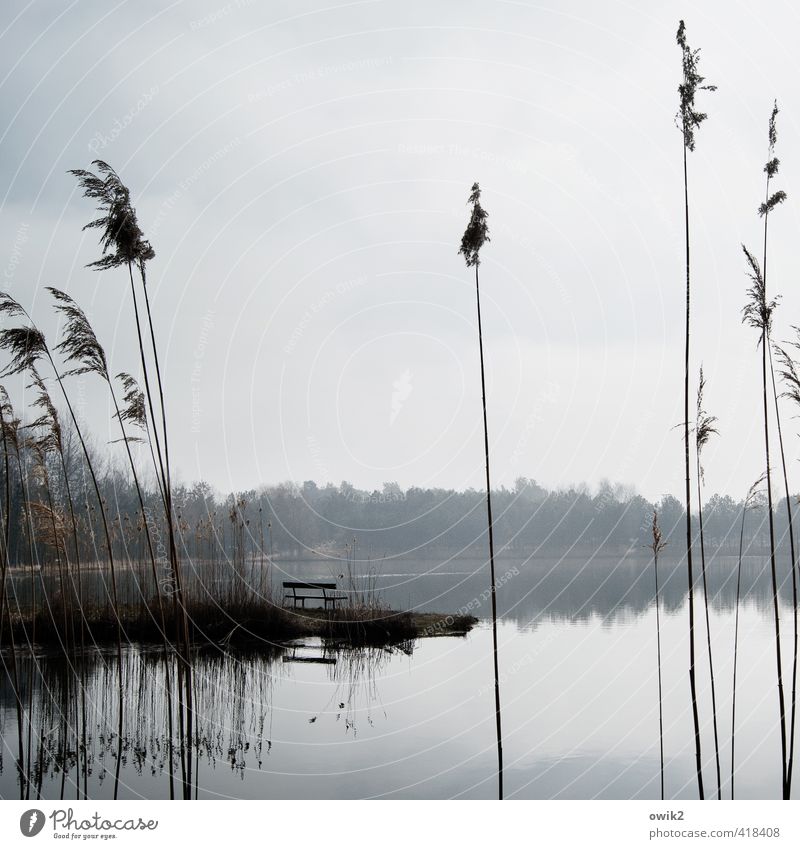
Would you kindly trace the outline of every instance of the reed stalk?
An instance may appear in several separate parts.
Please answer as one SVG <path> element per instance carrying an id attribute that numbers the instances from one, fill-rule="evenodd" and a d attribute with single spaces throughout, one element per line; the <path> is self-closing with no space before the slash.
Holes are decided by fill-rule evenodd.
<path id="1" fill-rule="evenodd" d="M 695 653 L 694 579 L 692 558 L 691 477 L 689 422 L 690 378 L 690 314 L 691 292 L 690 229 L 690 216 L 687 153 L 695 150 L 695 132 L 708 115 L 695 109 L 695 95 L 700 90 L 715 91 L 715 86 L 704 84 L 704 77 L 698 73 L 699 50 L 691 48 L 687 41 L 684 21 L 680 20 L 676 38 L 682 54 L 682 82 L 678 88 L 680 102 L 676 120 L 682 135 L 685 245 L 685 302 L 684 391 L 684 441 L 686 536 L 688 583 L 689 643 L 690 656 L 689 671 L 693 723 L 694 727 L 696 772 L 700 799 L 704 799 L 700 726 L 697 701 Z"/>
<path id="2" fill-rule="evenodd" d="M 190 744 L 186 754 L 188 762 L 184 777 L 184 798 L 191 798 L 193 697 L 190 630 L 175 534 L 175 516 L 173 507 L 166 410 L 161 372 L 146 280 L 146 263 L 156 255 L 140 228 L 128 189 L 111 166 L 101 160 L 95 160 L 93 164 L 101 176 L 80 169 L 69 172 L 77 177 L 85 197 L 98 201 L 98 209 L 102 214 L 83 228 L 100 228 L 103 256 L 89 267 L 105 269 L 127 266 L 129 274 L 146 397 L 152 424 L 152 432 L 160 475 L 160 488 L 164 504 L 169 543 L 169 552 L 174 584 L 173 602 L 176 613 L 176 623 L 180 622 L 178 633 L 179 677 L 185 699 L 180 711 L 180 722 L 182 728 L 185 708 L 186 731 Z M 160 418 L 155 411 L 133 277 L 133 265 L 139 270 L 144 295 L 159 397 Z"/>
<path id="3" fill-rule="evenodd" d="M 735 799 L 735 742 L 737 679 L 739 639 L 739 625 L 744 532 L 747 511 L 756 506 L 757 498 L 764 479 L 763 474 L 750 488 L 743 504 L 739 540 L 736 591 L 734 641 L 732 693 L 731 724 L 731 800 Z"/>
<path id="4" fill-rule="evenodd" d="M 777 305 L 777 299 L 767 300 L 765 280 L 758 260 L 743 245 L 743 249 L 749 268 L 748 273 L 752 285 L 747 291 L 748 301 L 743 309 L 743 321 L 758 331 L 758 344 L 761 348 L 762 397 L 765 461 L 764 479 L 767 497 L 769 540 L 776 657 L 776 668 L 781 746 L 781 777 L 782 795 L 786 797 L 788 756 L 786 725 L 786 714 L 780 626 L 779 596 L 773 502 L 771 479 L 771 462 L 769 428 L 768 385 L 768 350 L 773 312 Z"/>
<path id="5" fill-rule="evenodd" d="M 484 244 L 490 240 L 487 221 L 488 215 L 481 205 L 480 201 L 481 191 L 478 183 L 473 183 L 468 201 L 472 207 L 470 219 L 462 238 L 459 254 L 463 255 L 468 268 L 474 266 L 477 310 L 477 321 L 480 361 L 486 489 L 491 596 L 496 734 L 498 765 L 498 796 L 501 801 L 504 797 L 503 778 L 503 758 L 501 712 L 499 677 L 494 539 L 494 527 L 492 509 L 489 444 L 487 414 L 484 355 L 481 314 L 479 272 L 480 252 Z"/>
<path id="6" fill-rule="evenodd" d="M 764 371 L 769 366 L 783 474 L 785 494 L 787 504 L 790 541 L 791 570 L 793 585 L 793 595 L 794 665 L 789 725 L 791 729 L 787 743 L 788 749 L 784 759 L 783 793 L 785 800 L 791 797 L 791 778 L 793 762 L 793 746 L 796 705 L 796 667 L 798 632 L 797 605 L 797 585 L 795 571 L 795 558 L 792 528 L 792 516 L 779 409 L 775 382 L 770 335 L 771 324 L 767 322 L 765 326 L 765 334 L 762 339 L 762 354 Z M 768 158 L 763 170 L 765 177 L 765 192 L 764 201 L 758 209 L 759 216 L 763 218 L 763 238 L 762 271 L 764 290 L 767 284 L 768 244 L 768 227 L 770 214 L 775 208 L 786 200 L 786 193 L 781 190 L 771 192 L 771 181 L 778 174 L 780 162 L 775 155 L 775 147 L 777 140 L 777 129 L 776 120 L 779 110 L 776 102 L 774 102 L 768 125 Z M 765 420 L 765 432 L 768 439 L 767 426 Z M 768 493 L 770 488 L 768 479 Z"/>
<path id="7" fill-rule="evenodd" d="M 111 579 L 112 603 L 116 624 L 116 641 L 118 673 L 118 747 L 114 786 L 114 798 L 117 799 L 122 756 L 123 719 L 122 623 L 120 619 L 115 564 L 112 540 L 104 502 L 90 453 L 68 392 L 64 384 L 63 378 L 43 334 L 39 330 L 23 307 L 7 293 L 0 292 L 0 314 L 10 317 L 24 317 L 29 325 L 2 329 L 0 333 L 0 348 L 9 352 L 12 359 L 2 374 L 26 373 L 35 370 L 38 360 L 45 358 L 50 366 L 70 415 L 70 419 L 77 435 L 98 503 L 108 555 Z"/>
<path id="8" fill-rule="evenodd" d="M 701 366 L 697 398 L 695 428 L 697 493 L 698 503 L 698 521 L 700 537 L 701 570 L 704 598 L 704 606 L 707 640 L 707 650 L 711 691 L 713 729 L 718 800 L 722 799 L 721 765 L 717 715 L 716 687 L 713 661 L 705 549 L 703 513 L 702 485 L 704 481 L 704 471 L 701 463 L 702 453 L 712 434 L 718 433 L 715 424 L 717 420 L 715 416 L 709 416 L 703 408 L 703 397 L 705 386 L 705 379 Z"/>
<path id="9" fill-rule="evenodd" d="M 653 554 L 655 586 L 656 625 L 657 637 L 658 700 L 659 708 L 659 737 L 660 759 L 660 781 L 661 799 L 665 800 L 665 774 L 664 751 L 663 712 L 661 635 L 660 622 L 660 601 L 658 563 L 659 554 L 667 544 L 663 539 L 662 531 L 658 523 L 658 513 L 654 510 L 651 530 L 652 536 L 651 542 L 648 546 Z"/>

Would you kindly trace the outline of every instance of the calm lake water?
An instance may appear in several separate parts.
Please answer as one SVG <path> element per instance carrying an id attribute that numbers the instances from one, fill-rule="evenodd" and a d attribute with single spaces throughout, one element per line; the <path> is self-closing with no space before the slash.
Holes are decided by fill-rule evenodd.
<path id="1" fill-rule="evenodd" d="M 376 590 L 391 606 L 443 612 L 470 611 L 482 621 L 467 637 L 426 638 L 392 650 L 332 651 L 317 640 L 245 654 L 200 653 L 195 662 L 197 748 L 192 767 L 197 798 L 491 798 L 497 795 L 491 632 L 488 622 L 488 568 L 484 562 L 462 558 L 444 562 L 383 561 Z M 506 794 L 509 798 L 659 798 L 658 693 L 653 569 L 649 560 L 638 554 L 627 557 L 504 559 L 499 562 L 499 643 Z M 745 565 L 737 693 L 736 798 L 780 798 L 780 748 L 770 587 L 762 557 L 748 557 Z M 670 798 L 696 798 L 693 737 L 689 698 L 685 565 L 665 557 L 660 565 L 666 791 Z M 125 728 L 119 797 L 169 798 L 164 710 L 164 665 L 157 652 L 133 645 L 125 651 Z M 72 727 L 75 698 L 62 659 L 41 653 L 22 664 L 22 679 L 31 679 L 34 735 L 31 744 L 42 798 L 77 797 L 73 727 L 64 746 L 64 704 Z M 115 655 L 109 650 L 94 656 L 86 669 L 91 798 L 112 797 L 117 753 Z M 709 567 L 712 627 L 724 793 L 729 796 L 732 669 L 736 560 L 721 556 Z M 0 797 L 18 798 L 16 711 L 8 681 L 4 679 L 0 697 L 1 754 Z M 698 593 L 698 671 L 707 796 L 716 793 L 703 597 Z M 337 564 L 303 563 L 284 567 L 288 578 L 331 578 Z M 788 589 L 783 587 L 786 670 L 791 671 L 791 621 Z"/>

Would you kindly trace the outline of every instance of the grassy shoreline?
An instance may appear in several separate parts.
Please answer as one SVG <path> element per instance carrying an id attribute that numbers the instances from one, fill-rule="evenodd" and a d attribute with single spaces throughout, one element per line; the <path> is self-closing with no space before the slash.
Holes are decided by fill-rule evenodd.
<path id="1" fill-rule="evenodd" d="M 207 604 L 199 608 L 193 606 L 188 610 L 192 645 L 218 645 L 230 648 L 268 642 L 276 643 L 310 637 L 334 640 L 353 646 L 382 646 L 428 637 L 465 636 L 478 621 L 475 617 L 461 614 L 421 613 L 366 606 L 328 610 L 318 608 L 292 609 L 268 604 L 235 608 Z M 52 604 L 50 610 L 40 611 L 34 616 L 16 615 L 11 622 L 17 646 L 33 644 L 44 647 L 62 646 L 65 629 L 65 615 L 63 610 Z M 153 642 L 162 640 L 157 610 L 122 607 L 120 612 L 123 640 L 127 642 Z M 84 638 L 87 644 L 110 645 L 116 639 L 117 621 L 107 608 L 90 608 L 83 611 Z M 82 619 L 76 611 L 66 618 L 68 633 L 78 635 Z M 175 632 L 175 619 L 171 608 L 164 624 L 168 640 Z M 7 619 L 3 622 L 2 645 L 8 648 L 9 626 Z"/>

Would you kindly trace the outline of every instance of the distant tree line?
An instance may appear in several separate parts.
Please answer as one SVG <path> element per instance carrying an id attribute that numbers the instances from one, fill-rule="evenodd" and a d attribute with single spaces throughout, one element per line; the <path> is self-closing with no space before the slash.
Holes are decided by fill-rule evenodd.
<path id="1" fill-rule="evenodd" d="M 479 490 L 412 487 L 405 489 L 390 481 L 373 490 L 359 489 L 347 482 L 322 484 L 288 482 L 222 495 L 206 482 L 174 485 L 173 497 L 180 557 L 185 560 L 229 559 L 234 565 L 252 557 L 353 557 L 357 560 L 403 556 L 421 558 L 459 553 L 484 556 L 486 549 L 485 493 Z M 657 509 L 665 539 L 677 556 L 681 551 L 685 512 L 677 498 L 667 494 L 654 503 L 621 485 L 604 482 L 594 490 L 582 485 L 550 491 L 531 479 L 520 477 L 513 488 L 501 487 L 493 491 L 495 535 L 499 552 L 523 556 L 540 552 L 585 554 L 599 550 L 621 553 L 631 549 L 643 551 L 649 540 L 653 509 Z M 0 486 L 9 492 L 9 552 L 11 565 L 56 563 L 57 550 L 53 539 L 67 532 L 66 486 L 54 467 L 47 476 L 41 464 L 57 462 L 37 455 L 21 440 L 19 461 L 0 467 Z M 145 534 L 145 520 L 157 545 L 167 539 L 160 494 L 155 484 L 142 489 L 147 518 L 142 513 L 134 483 L 124 467 L 112 461 L 110 452 L 89 446 L 109 520 L 113 545 L 121 564 L 142 563 L 148 555 Z M 77 517 L 81 554 L 87 562 L 105 560 L 106 550 L 100 519 L 82 455 L 68 427 L 64 428 L 64 452 L 74 501 L 79 508 Z M 711 495 L 703 509 L 706 546 L 735 552 L 743 504 L 726 495 Z M 769 551 L 769 537 L 764 509 L 749 514 L 744 535 L 749 551 Z M 774 504 L 774 520 L 779 540 L 786 540 L 786 510 L 782 501 Z M 47 496 L 44 490 L 47 481 L 53 491 Z"/>

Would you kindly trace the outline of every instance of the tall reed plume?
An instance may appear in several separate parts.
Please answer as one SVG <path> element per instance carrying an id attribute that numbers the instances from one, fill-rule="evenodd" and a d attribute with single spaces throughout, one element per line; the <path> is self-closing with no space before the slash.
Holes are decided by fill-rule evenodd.
<path id="1" fill-rule="evenodd" d="M 685 319 L 684 380 L 684 443 L 687 563 L 689 594 L 688 598 L 690 659 L 689 672 L 695 743 L 695 755 L 699 797 L 704 798 L 700 728 L 697 701 L 695 655 L 694 593 L 694 579 L 692 558 L 691 497 L 691 473 L 689 423 L 690 387 L 690 310 L 691 296 L 690 228 L 687 153 L 695 150 L 695 132 L 708 116 L 695 108 L 695 98 L 698 91 L 714 91 L 716 87 L 705 83 L 705 78 L 698 72 L 699 58 L 699 49 L 691 49 L 687 41 L 685 24 L 681 19 L 676 38 L 682 54 L 682 81 L 678 88 L 679 104 L 676 120 L 683 137 L 683 169 L 685 236 L 685 288 L 686 296 Z"/>
<path id="2" fill-rule="evenodd" d="M 59 387 L 80 445 L 96 496 L 106 542 L 111 580 L 112 604 L 116 625 L 116 639 L 118 674 L 118 727 L 119 745 L 114 787 L 114 798 L 118 794 L 121 757 L 123 722 L 122 626 L 120 618 L 115 563 L 111 533 L 97 476 L 88 447 L 62 376 L 43 334 L 35 325 L 26 310 L 9 294 L 0 291 L 0 315 L 10 318 L 22 317 L 28 323 L 24 325 L 0 329 L 0 348 L 9 354 L 10 360 L 2 374 L 13 374 L 38 372 L 37 367 L 39 360 L 44 359 L 48 362 Z M 98 360 L 98 352 L 89 352 L 89 359 L 95 367 L 105 367 L 104 360 Z M 86 341 L 78 339 L 75 343 L 79 348 Z"/>
<path id="3" fill-rule="evenodd" d="M 193 704 L 189 619 L 184 598 L 183 583 L 176 539 L 176 521 L 173 505 L 167 421 L 163 384 L 147 284 L 146 265 L 156 254 L 143 234 L 127 187 L 113 168 L 101 159 L 92 162 L 99 174 L 79 169 L 70 171 L 77 178 L 85 197 L 96 201 L 100 216 L 85 225 L 84 229 L 100 229 L 100 242 L 103 256 L 88 265 L 101 270 L 126 266 L 128 271 L 146 399 L 152 425 L 151 429 L 161 493 L 163 498 L 169 541 L 169 553 L 175 589 L 173 600 L 176 614 L 180 614 L 180 652 L 179 677 L 183 682 L 184 704 L 180 712 L 179 721 L 183 738 L 184 710 L 187 738 L 192 740 Z M 155 369 L 160 416 L 156 412 L 146 350 L 144 343 L 133 271 L 134 266 L 138 272 L 145 304 L 149 331 L 150 351 Z M 187 753 L 188 763 L 184 773 L 184 796 L 191 797 L 191 789 L 188 779 L 191 775 L 191 746 Z"/>
<path id="4" fill-rule="evenodd" d="M 481 314 L 479 276 L 480 252 L 485 243 L 490 241 L 487 221 L 488 215 L 480 203 L 481 191 L 478 183 L 473 183 L 468 201 L 472 208 L 469 222 L 462 238 L 459 254 L 463 255 L 467 266 L 475 268 L 475 278 L 478 334 L 480 361 L 486 483 L 488 532 L 491 596 L 496 732 L 498 763 L 498 797 L 503 799 L 503 760 L 497 629 L 497 613 L 493 525 L 490 472 L 490 462 L 483 344 Z"/>
<path id="5" fill-rule="evenodd" d="M 769 433 L 768 380 L 768 352 L 773 313 L 777 305 L 778 298 L 768 299 L 765 279 L 759 261 L 742 245 L 748 266 L 751 285 L 747 291 L 748 300 L 742 311 L 743 321 L 758 331 L 758 344 L 761 348 L 763 417 L 765 460 L 765 480 L 767 499 L 767 513 L 769 533 L 770 571 L 772 582 L 777 684 L 781 746 L 781 778 L 782 792 L 785 797 L 788 759 L 785 700 L 781 644 L 779 597 L 776 556 L 776 544 L 771 476 L 771 462 Z"/>
<path id="6" fill-rule="evenodd" d="M 142 431 L 146 432 L 146 419 L 143 395 L 134 379 L 125 372 L 121 376 L 124 392 L 124 408 L 120 407 L 108 368 L 106 355 L 93 330 L 84 312 L 67 293 L 51 287 L 47 287 L 55 301 L 56 309 L 64 318 L 61 342 L 55 348 L 63 355 L 66 363 L 72 366 L 70 373 L 74 375 L 92 373 L 101 378 L 107 385 L 121 433 L 120 441 L 124 444 L 141 514 L 146 518 L 146 510 L 144 498 L 130 444 L 142 437 L 128 435 L 126 424 L 131 424 Z M 167 685 L 168 744 L 170 748 L 170 767 L 169 771 L 170 797 L 174 798 L 172 753 L 173 737 L 171 691 L 169 684 L 169 666 L 170 660 L 162 597 L 157 572 L 156 560 L 149 524 L 145 518 L 144 525 L 145 540 L 155 587 Z"/>
<path id="7" fill-rule="evenodd" d="M 788 750 L 784 781 L 784 797 L 790 799 L 794 756 L 794 743 L 797 707 L 797 696 L 798 620 L 798 590 L 796 550 L 793 529 L 793 513 L 782 429 L 780 408 L 773 359 L 773 346 L 767 338 L 767 352 L 771 387 L 780 456 L 786 508 L 790 555 L 790 570 L 792 582 L 793 616 L 793 661 L 788 738 Z M 783 190 L 772 191 L 771 181 L 779 172 L 780 160 L 774 155 L 777 141 L 777 126 L 778 104 L 774 102 L 768 125 L 768 157 L 763 169 L 765 176 L 765 191 L 764 202 L 759 206 L 758 213 L 764 222 L 763 237 L 762 274 L 766 288 L 768 252 L 769 217 L 773 210 L 788 198 Z"/>

